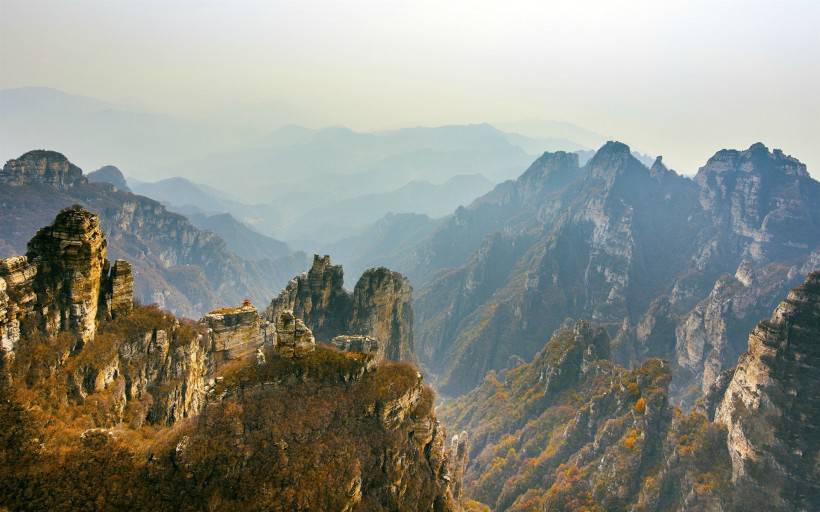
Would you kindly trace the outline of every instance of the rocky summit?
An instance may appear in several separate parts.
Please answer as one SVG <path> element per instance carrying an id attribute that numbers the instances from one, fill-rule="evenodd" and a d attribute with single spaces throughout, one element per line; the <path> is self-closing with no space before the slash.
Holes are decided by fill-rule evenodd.
<path id="1" fill-rule="evenodd" d="M 133 303 L 131 265 L 119 260 L 111 264 L 106 258 L 107 243 L 98 216 L 77 205 L 61 211 L 51 225 L 36 232 L 27 255 L 0 260 L 0 493 L 0 508 L 11 510 L 362 510 L 455 512 L 461 510 L 460 479 L 466 462 L 464 444 L 450 444 L 444 428 L 435 417 L 433 393 L 416 368 L 406 363 L 377 360 L 377 354 L 342 350 L 316 342 L 310 328 L 289 310 L 278 312 L 273 333 L 250 302 L 214 310 L 197 323 L 152 307 Z M 393 309 L 376 299 L 371 307 Z"/>
<path id="2" fill-rule="evenodd" d="M 278 297 L 273 299 L 266 313 L 268 320 L 274 322 L 281 312 L 290 311 L 314 332 L 318 339 L 327 342 L 340 336 L 350 335 L 371 337 L 376 341 L 370 348 L 375 348 L 378 359 L 414 361 L 412 290 L 408 279 L 402 275 L 382 267 L 369 269 L 359 279 L 352 294 L 343 288 L 343 270 L 341 266 L 332 264 L 329 256 L 315 255 L 312 266 L 307 272 L 292 279 Z"/>

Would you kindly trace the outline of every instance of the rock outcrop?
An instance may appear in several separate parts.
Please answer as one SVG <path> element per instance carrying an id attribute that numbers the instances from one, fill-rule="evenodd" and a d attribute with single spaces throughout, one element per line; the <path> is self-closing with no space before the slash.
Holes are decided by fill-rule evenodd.
<path id="1" fill-rule="evenodd" d="M 387 359 L 410 361 L 414 360 L 413 331 L 412 288 L 407 278 L 399 273 L 382 267 L 366 270 L 355 286 L 352 298 L 352 314 L 347 332 L 359 334 L 366 334 L 380 341 L 384 348 L 384 355 Z"/>
<path id="2" fill-rule="evenodd" d="M 368 354 L 374 354 L 379 360 L 383 359 L 382 345 L 377 339 L 362 335 L 342 335 L 334 337 L 330 343 L 341 351 L 358 352 Z"/>
<path id="3" fill-rule="evenodd" d="M 111 267 L 109 273 L 104 271 L 104 275 L 107 275 L 102 291 L 102 297 L 105 307 L 105 314 L 107 318 L 116 318 L 119 316 L 128 314 L 133 308 L 134 282 L 131 264 L 124 260 L 116 260 Z"/>
<path id="4" fill-rule="evenodd" d="M 332 264 L 329 256 L 314 255 L 312 266 L 308 271 L 292 279 L 281 293 L 271 301 L 267 316 L 270 321 L 274 321 L 277 314 L 281 311 L 289 310 L 309 326 L 316 336 L 323 340 L 328 340 L 336 335 L 345 333 L 351 313 L 351 295 L 343 289 L 344 278 L 342 266 Z"/>
<path id="5" fill-rule="evenodd" d="M 817 429 L 820 424 L 820 271 L 808 276 L 805 283 L 791 291 L 775 310 L 770 319 L 759 323 L 749 335 L 748 350 L 740 359 L 715 414 L 715 420 L 728 428 L 727 442 L 731 456 L 733 481 L 749 496 L 749 502 L 763 508 L 783 510 L 817 510 L 820 504 L 820 436 Z"/>
<path id="6" fill-rule="evenodd" d="M 293 312 L 287 310 L 278 313 L 275 320 L 276 336 L 275 350 L 277 354 L 287 358 L 300 358 L 315 350 L 316 345 L 314 337 L 311 331 L 300 318 L 294 316 Z"/>
<path id="7" fill-rule="evenodd" d="M 352 294 L 343 289 L 343 270 L 341 266 L 332 264 L 329 256 L 314 255 L 313 265 L 309 271 L 292 279 L 286 288 L 271 303 L 266 312 L 267 319 L 275 323 L 281 312 L 289 311 L 303 321 L 319 340 L 328 342 L 339 336 L 365 336 L 373 338 L 378 342 L 378 356 L 393 360 L 414 361 L 412 295 L 412 289 L 406 277 L 382 267 L 367 270 L 358 281 Z"/>
<path id="8" fill-rule="evenodd" d="M 255 351 L 264 341 L 260 317 L 255 306 L 247 299 L 240 307 L 226 307 L 209 312 L 203 319 L 209 329 L 209 335 L 211 346 L 211 351 L 225 359 L 229 359 L 241 357 Z"/>
<path id="9" fill-rule="evenodd" d="M 38 269 L 32 286 L 37 296 L 37 313 L 46 332 L 52 334 L 65 330 L 71 330 L 77 333 L 84 342 L 94 337 L 98 309 L 107 263 L 107 243 L 101 229 L 98 217 L 78 205 L 61 211 L 52 225 L 41 229 L 29 243 L 27 257 Z"/>

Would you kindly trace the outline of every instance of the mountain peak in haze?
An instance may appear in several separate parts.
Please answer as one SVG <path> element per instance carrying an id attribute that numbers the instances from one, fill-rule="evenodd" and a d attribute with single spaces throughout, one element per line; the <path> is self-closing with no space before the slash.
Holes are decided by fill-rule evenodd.
<path id="1" fill-rule="evenodd" d="M 120 169 L 112 165 L 106 165 L 88 174 L 87 177 L 89 181 L 97 183 L 108 183 L 115 186 L 117 189 L 130 192 L 128 185 L 124 176 Z"/>
<path id="2" fill-rule="evenodd" d="M 39 184 L 51 185 L 60 191 L 70 189 L 75 185 L 86 181 L 80 168 L 74 165 L 61 153 L 54 151 L 40 149 L 27 152 L 17 159 L 9 160 L 0 172 L 0 183 L 16 186 Z"/>

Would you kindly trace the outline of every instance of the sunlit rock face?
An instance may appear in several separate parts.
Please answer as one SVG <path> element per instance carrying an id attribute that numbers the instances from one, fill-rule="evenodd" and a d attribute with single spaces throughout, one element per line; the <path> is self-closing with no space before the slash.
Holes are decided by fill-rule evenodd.
<path id="1" fill-rule="evenodd" d="M 55 220 L 54 224 L 39 231 L 29 243 L 27 257 L 38 269 L 32 285 L 37 296 L 38 313 L 41 317 L 44 329 L 51 334 L 64 330 L 73 330 L 86 342 L 94 336 L 101 289 L 104 278 L 104 270 L 107 266 L 106 255 L 107 243 L 102 233 L 97 216 L 78 206 L 61 211 Z"/>
<path id="2" fill-rule="evenodd" d="M 371 337 L 377 341 L 379 358 L 414 361 L 412 289 L 408 280 L 402 275 L 382 267 L 367 270 L 358 281 L 352 294 L 343 288 L 343 271 L 341 266 L 332 264 L 329 256 L 322 257 L 315 255 L 311 269 L 291 280 L 287 287 L 272 301 L 266 312 L 267 319 L 274 323 L 281 312 L 289 311 L 303 322 L 314 334 L 318 340 L 328 342 L 337 337 L 346 335 Z"/>
<path id="3" fill-rule="evenodd" d="M 222 355 L 226 359 L 241 357 L 255 351 L 264 341 L 261 324 L 260 317 L 255 307 L 250 301 L 246 301 L 240 307 L 226 307 L 211 311 L 203 319 L 210 330 L 209 335 L 211 343 L 211 350 Z"/>
<path id="4" fill-rule="evenodd" d="M 729 451 L 732 459 L 733 479 L 743 490 L 760 499 L 759 503 L 782 510 L 816 510 L 820 505 L 820 467 L 817 463 L 820 457 L 820 436 L 817 431 L 820 420 L 820 308 L 820 273 L 812 273 L 803 284 L 791 291 L 786 299 L 779 304 L 769 320 L 758 324 L 748 337 L 748 350 L 740 359 L 715 414 L 715 420 L 727 426 Z"/>

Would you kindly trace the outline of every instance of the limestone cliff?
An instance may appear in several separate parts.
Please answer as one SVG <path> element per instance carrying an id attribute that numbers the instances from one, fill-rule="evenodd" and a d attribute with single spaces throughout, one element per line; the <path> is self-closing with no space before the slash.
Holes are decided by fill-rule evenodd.
<path id="1" fill-rule="evenodd" d="M 820 505 L 820 468 L 817 463 L 820 458 L 820 438 L 817 431 L 820 420 L 820 298 L 820 272 L 809 275 L 804 284 L 792 290 L 774 311 L 770 319 L 759 323 L 749 335 L 748 350 L 740 359 L 715 414 L 715 420 L 727 426 L 729 451 L 731 455 L 733 480 L 749 497 L 749 503 L 781 510 L 816 510 Z"/>
<path id="2" fill-rule="evenodd" d="M 266 312 L 267 319 L 273 323 L 282 311 L 290 311 L 310 328 L 319 340 L 328 342 L 337 336 L 350 335 L 372 337 L 378 342 L 373 346 L 378 352 L 378 356 L 393 360 L 414 361 L 412 289 L 408 280 L 400 274 L 381 267 L 367 270 L 358 281 L 352 294 L 343 288 L 343 270 L 341 266 L 332 264 L 329 256 L 315 255 L 311 269 L 291 280 L 287 287 L 272 301 Z"/>
<path id="3" fill-rule="evenodd" d="M 352 299 L 352 317 L 347 331 L 358 334 L 366 334 L 380 340 L 384 347 L 384 357 L 393 360 L 412 361 L 415 357 L 413 343 L 413 333 L 412 288 L 407 278 L 396 272 L 381 267 L 366 270 L 355 286 Z"/>
<path id="4" fill-rule="evenodd" d="M 264 341 L 260 317 L 256 309 L 248 299 L 240 307 L 224 307 L 209 312 L 203 319 L 209 330 L 209 335 L 211 346 L 210 350 L 225 359 L 241 357 L 255 351 Z"/>
<path id="5" fill-rule="evenodd" d="M 80 168 L 72 164 L 61 154 L 54 151 L 37 150 L 26 153 L 18 159 L 9 161 L 0 172 L 0 182 L 13 186 L 21 186 L 29 184 L 45 185 L 50 186 L 60 191 L 67 191 L 76 186 L 88 183 Z"/>

